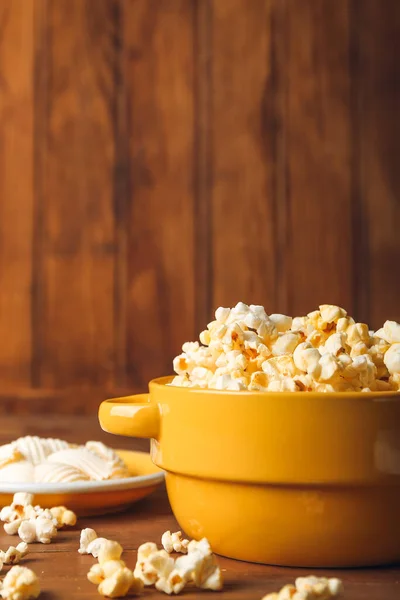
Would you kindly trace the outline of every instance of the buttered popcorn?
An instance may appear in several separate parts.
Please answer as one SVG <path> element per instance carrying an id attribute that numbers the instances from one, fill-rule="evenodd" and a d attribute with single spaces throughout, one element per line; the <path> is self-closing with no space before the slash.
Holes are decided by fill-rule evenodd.
<path id="1" fill-rule="evenodd" d="M 267 315 L 263 307 L 239 302 L 234 308 L 217 308 L 215 318 L 199 336 L 200 342 L 186 342 L 182 347 L 183 352 L 174 359 L 173 366 L 176 374 L 170 385 L 236 391 L 304 391 L 337 392 L 400 391 L 400 324 L 393 321 L 386 321 L 383 327 L 375 332 L 370 330 L 367 324 L 355 322 L 343 308 L 333 305 L 324 305 L 302 317 L 291 317 L 279 314 Z"/>

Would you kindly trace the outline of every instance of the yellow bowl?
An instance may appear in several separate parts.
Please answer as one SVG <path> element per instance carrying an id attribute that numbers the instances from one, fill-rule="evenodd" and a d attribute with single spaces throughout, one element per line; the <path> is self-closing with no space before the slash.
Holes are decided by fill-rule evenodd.
<path id="1" fill-rule="evenodd" d="M 168 494 L 172 509 L 183 530 L 193 538 L 207 537 L 216 552 L 237 559 L 288 566 L 326 567 L 363 566 L 390 563 L 400 560 L 400 393 L 274 393 L 221 391 L 167 386 L 171 378 L 154 379 L 149 385 L 150 393 L 105 401 L 100 405 L 99 418 L 103 430 L 120 435 L 152 438 L 151 455 L 154 463 L 165 470 Z"/>

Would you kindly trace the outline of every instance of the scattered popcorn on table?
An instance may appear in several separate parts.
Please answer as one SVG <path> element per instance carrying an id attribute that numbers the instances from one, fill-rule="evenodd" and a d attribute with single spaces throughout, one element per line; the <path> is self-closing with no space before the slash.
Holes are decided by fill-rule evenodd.
<path id="1" fill-rule="evenodd" d="M 74 526 L 77 521 L 77 516 L 73 511 L 69 510 L 64 506 L 57 506 L 59 507 L 54 507 L 50 509 L 51 516 L 57 520 L 57 528 L 61 528 L 64 526 Z"/>
<path id="2" fill-rule="evenodd" d="M 90 528 L 86 528 L 82 530 L 81 529 L 80 538 L 80 546 L 78 550 L 79 554 L 91 554 L 88 551 L 89 546 L 94 540 L 98 538 L 97 534 L 95 530 Z"/>
<path id="3" fill-rule="evenodd" d="M 16 547 L 10 546 L 6 552 L 0 551 L 0 572 L 3 565 L 13 565 L 19 563 L 22 558 L 28 553 L 28 545 L 24 542 L 20 542 Z"/>
<path id="4" fill-rule="evenodd" d="M 175 552 L 185 554 L 187 553 L 187 548 L 190 541 L 186 539 L 183 539 L 181 531 L 176 532 L 171 534 L 171 531 L 166 531 L 161 538 L 161 543 L 165 551 L 169 553 Z"/>
<path id="5" fill-rule="evenodd" d="M 20 493 L 16 493 L 10 506 L 4 506 L 0 512 L 0 520 L 4 522 L 4 529 L 7 534 L 12 535 L 18 534 L 21 540 L 27 544 L 37 542 L 48 544 L 57 534 L 57 530 L 65 525 L 74 525 L 77 519 L 75 513 L 62 506 L 49 509 L 44 509 L 39 506 L 32 506 L 34 498 L 33 494 Z"/>
<path id="6" fill-rule="evenodd" d="M 176 375 L 170 385 L 236 391 L 305 391 L 332 392 L 400 391 L 400 324 L 388 320 L 380 330 L 372 332 L 365 323 L 358 323 L 341 308 L 334 305 L 322 305 L 316 310 L 303 317 L 292 317 L 277 314 L 267 315 L 263 307 L 239 302 L 234 308 L 217 308 L 215 318 L 199 336 L 200 342 L 186 342 L 182 347 L 183 352 L 173 360 L 173 364 Z"/>
<path id="7" fill-rule="evenodd" d="M 135 577 L 142 580 L 144 586 L 155 585 L 157 590 L 169 594 L 179 594 L 188 583 L 193 583 L 196 587 L 207 590 L 220 590 L 223 586 L 223 578 L 208 541 L 205 538 L 199 542 L 193 541 L 187 544 L 187 553 L 174 560 L 166 550 L 158 550 L 157 545 L 149 542 L 139 546 L 137 561 L 134 572 Z"/>
<path id="8" fill-rule="evenodd" d="M 96 564 L 92 566 L 87 576 L 89 581 L 94 584 L 98 585 L 98 591 L 101 595 L 112 598 L 127 596 L 128 592 L 135 594 L 140 592 L 143 587 L 143 583 L 139 580 L 135 578 L 131 570 L 126 567 L 124 561 L 118 559 L 106 561 L 101 564 Z"/>
<path id="9" fill-rule="evenodd" d="M 101 549 L 103 545 L 111 541 L 104 538 L 98 536 L 94 529 L 86 528 L 81 531 L 80 538 L 80 546 L 78 550 L 79 554 L 91 554 L 94 558 L 98 558 Z M 112 542 L 112 544 L 116 544 L 116 542 Z M 121 549 L 122 554 L 122 548 L 118 545 Z M 108 544 L 106 548 L 109 548 Z M 119 554 L 118 558 L 121 556 Z"/>
<path id="10" fill-rule="evenodd" d="M 137 594 L 143 589 L 143 583 L 140 579 L 136 578 L 133 572 L 129 569 L 121 558 L 123 550 L 122 546 L 117 542 L 103 538 L 99 538 L 94 530 L 88 528 L 81 531 L 81 540 L 79 552 L 83 554 L 92 554 L 98 556 L 98 563 L 92 566 L 87 575 L 88 580 L 92 583 L 98 585 L 98 593 L 103 596 L 112 598 L 123 597 L 129 593 L 133 594 Z M 97 545 L 94 551 L 94 546 L 97 541 Z"/>
<path id="11" fill-rule="evenodd" d="M 300 577 L 296 579 L 294 586 L 289 584 L 284 586 L 278 593 L 267 594 L 262 600 L 329 600 L 333 598 L 339 598 L 343 592 L 343 586 L 341 580 L 334 578 L 328 578 L 309 576 L 307 577 Z"/>
<path id="12" fill-rule="evenodd" d="M 39 542 L 43 544 L 49 544 L 57 534 L 57 528 L 53 520 L 45 516 L 39 516 L 35 519 L 23 520 L 19 527 L 18 532 L 19 538 L 28 544 L 36 542 Z"/>
<path id="13" fill-rule="evenodd" d="M 37 598 L 40 593 L 39 581 L 35 573 L 31 570 L 25 567 L 13 566 L 6 575 L 2 582 L 0 582 L 0 596 L 5 600 L 28 600 Z"/>

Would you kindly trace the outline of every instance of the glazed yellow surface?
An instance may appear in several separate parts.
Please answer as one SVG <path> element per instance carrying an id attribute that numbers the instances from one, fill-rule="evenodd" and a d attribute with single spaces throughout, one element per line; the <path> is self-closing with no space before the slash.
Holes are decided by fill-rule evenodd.
<path id="1" fill-rule="evenodd" d="M 400 559 L 400 521 L 398 514 L 400 503 L 400 393 L 284 393 L 234 392 L 180 388 L 165 385 L 170 379 L 164 378 L 150 383 L 150 394 L 102 403 L 99 414 L 102 427 L 113 433 L 152 438 L 152 456 L 154 463 L 167 471 L 167 486 L 172 509 L 186 533 L 196 538 L 208 537 L 215 551 L 236 558 L 254 561 L 297 566 L 349 566 L 385 563 Z"/>

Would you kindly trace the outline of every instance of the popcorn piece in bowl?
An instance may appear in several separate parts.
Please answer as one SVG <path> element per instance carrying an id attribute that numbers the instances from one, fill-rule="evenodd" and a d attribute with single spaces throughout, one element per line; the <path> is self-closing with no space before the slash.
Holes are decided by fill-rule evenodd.
<path id="1" fill-rule="evenodd" d="M 31 570 L 25 567 L 17 566 L 13 566 L 6 575 L 2 582 L 0 582 L 0 596 L 5 600 L 28 600 L 37 598 L 40 593 L 40 588 L 39 581 L 35 573 Z"/>

